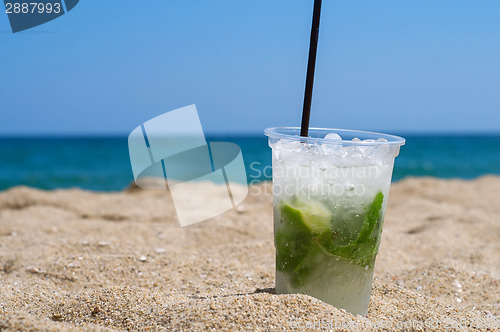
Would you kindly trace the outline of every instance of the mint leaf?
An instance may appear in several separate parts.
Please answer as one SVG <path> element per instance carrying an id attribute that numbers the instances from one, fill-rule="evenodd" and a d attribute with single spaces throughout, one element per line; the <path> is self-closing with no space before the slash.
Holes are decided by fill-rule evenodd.
<path id="1" fill-rule="evenodd" d="M 355 264 L 363 266 L 373 266 L 377 252 L 380 240 L 381 226 L 382 221 L 381 214 L 382 207 L 384 196 L 380 191 L 375 197 L 373 201 L 368 208 L 363 225 L 357 239 L 355 241 L 348 245 L 340 247 L 335 247 L 328 245 L 325 249 L 333 255 L 342 257 L 353 261 Z"/>

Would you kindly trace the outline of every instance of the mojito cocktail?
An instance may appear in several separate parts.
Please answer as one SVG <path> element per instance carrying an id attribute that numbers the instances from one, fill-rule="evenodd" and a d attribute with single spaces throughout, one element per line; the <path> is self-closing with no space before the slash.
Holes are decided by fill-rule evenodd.
<path id="1" fill-rule="evenodd" d="M 300 137 L 298 128 L 274 128 L 266 130 L 273 153 L 274 224 L 276 256 L 276 293 L 300 293 L 307 294 L 355 314 L 367 315 L 375 261 L 379 247 L 394 161 L 404 140 L 400 137 L 375 133 L 322 129 L 310 129 L 308 138 Z"/>

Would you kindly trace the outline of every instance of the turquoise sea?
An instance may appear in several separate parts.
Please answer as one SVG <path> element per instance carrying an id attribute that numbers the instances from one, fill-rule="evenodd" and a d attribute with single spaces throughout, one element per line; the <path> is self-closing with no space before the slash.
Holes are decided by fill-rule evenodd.
<path id="1" fill-rule="evenodd" d="M 127 137 L 25 137 L 7 138 L 0 138 L 0 191 L 18 185 L 23 185 L 46 189 L 77 187 L 97 191 L 119 191 L 128 186 L 133 180 L 128 152 Z M 397 181 L 409 176 L 431 176 L 443 178 L 455 178 L 470 179 L 487 174 L 500 174 L 500 135 L 403 135 L 408 140 L 396 161 L 393 180 Z M 270 180 L 271 152 L 265 136 L 207 136 L 207 141 L 223 141 L 236 143 L 241 147 L 249 181 L 259 181 Z"/>

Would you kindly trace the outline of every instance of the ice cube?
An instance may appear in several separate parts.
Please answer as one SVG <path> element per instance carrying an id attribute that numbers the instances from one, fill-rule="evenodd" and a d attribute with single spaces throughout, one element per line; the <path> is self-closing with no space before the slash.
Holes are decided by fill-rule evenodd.
<path id="1" fill-rule="evenodd" d="M 391 153 L 391 149 L 389 144 L 380 144 L 374 147 L 376 148 L 371 152 L 370 157 L 370 158 L 375 159 L 382 158 L 386 158 L 390 157 Z M 384 142 L 379 139 L 378 142 Z"/>
<path id="2" fill-rule="evenodd" d="M 344 157 L 347 153 L 346 149 L 339 143 L 340 144 L 330 143 L 325 143 L 320 146 L 320 150 L 321 154 L 331 155 L 335 155 L 340 157 Z"/>
<path id="3" fill-rule="evenodd" d="M 324 139 L 329 140 L 336 140 L 340 141 L 342 140 L 341 136 L 335 133 L 331 133 L 327 134 L 324 138 Z"/>
<path id="4" fill-rule="evenodd" d="M 342 156 L 345 154 L 342 150 L 343 148 L 341 144 L 332 143 L 328 142 L 324 142 L 320 147 L 320 153 L 330 155 L 337 155 Z M 329 133 L 323 138 L 326 140 L 333 141 L 337 141 L 340 143 L 342 140 L 341 136 L 335 133 Z"/>
<path id="5" fill-rule="evenodd" d="M 302 145 L 300 141 L 295 141 L 283 139 L 280 140 L 274 144 L 273 148 L 276 149 L 287 151 L 291 151 L 298 152 L 302 147 Z"/>
<path id="6" fill-rule="evenodd" d="M 363 157 L 363 153 L 361 149 L 360 149 L 361 147 L 356 146 L 352 146 L 347 148 L 347 153 L 346 157 L 349 158 L 354 159 L 358 159 Z"/>
<path id="7" fill-rule="evenodd" d="M 278 160 L 285 160 L 291 158 L 291 155 L 295 153 L 300 151 L 302 147 L 301 143 L 299 141 L 295 141 L 283 139 L 282 139 L 277 142 L 273 144 L 272 145 L 272 149 L 274 157 Z"/>
<path id="8" fill-rule="evenodd" d="M 357 147 L 361 152 L 363 155 L 363 157 L 369 157 L 375 149 L 377 147 L 374 145 L 365 145 L 361 146 L 361 145 Z M 373 139 L 365 139 L 367 140 L 363 140 L 363 142 L 371 143 L 375 143 L 377 141 Z"/>

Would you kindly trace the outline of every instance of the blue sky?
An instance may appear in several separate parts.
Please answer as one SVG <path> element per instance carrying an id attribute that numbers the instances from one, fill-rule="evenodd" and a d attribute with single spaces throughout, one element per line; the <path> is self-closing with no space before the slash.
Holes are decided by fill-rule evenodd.
<path id="1" fill-rule="evenodd" d="M 209 133 L 261 133 L 265 127 L 300 124 L 313 1 L 152 0 L 148 1 L 112 0 L 82 0 L 71 12 L 42 26 L 15 34 L 11 33 L 6 13 L 0 13 L 0 135 L 19 134 L 127 134 L 142 122 L 170 110 L 196 103 L 205 131 Z M 500 0 L 418 0 L 339 0 L 324 1 L 322 17 L 311 126 L 403 132 L 465 132 L 500 131 Z"/>

